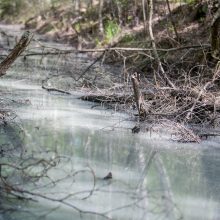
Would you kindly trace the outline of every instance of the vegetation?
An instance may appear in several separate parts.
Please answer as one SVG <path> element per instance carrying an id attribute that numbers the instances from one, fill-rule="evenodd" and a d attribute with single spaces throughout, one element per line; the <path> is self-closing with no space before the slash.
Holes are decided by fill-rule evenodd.
<path id="1" fill-rule="evenodd" d="M 102 59 L 106 63 L 117 63 L 123 66 L 123 71 L 119 74 L 120 80 L 112 81 L 106 95 L 108 97 L 114 83 L 121 83 L 117 90 L 114 89 L 111 99 L 113 104 L 119 100 L 123 105 L 123 109 L 127 109 L 136 102 L 136 109 L 139 114 L 138 126 L 143 121 L 161 120 L 165 118 L 174 122 L 189 125 L 197 124 L 217 127 L 219 123 L 218 117 L 220 92 L 217 88 L 219 83 L 219 67 L 218 63 L 220 46 L 219 39 L 219 26 L 220 14 L 218 8 L 218 1 L 187 0 L 171 1 L 152 1 L 118 0 L 110 1 L 106 0 L 92 1 L 39 1 L 34 0 L 30 1 L 20 0 L 15 1 L 7 0 L 2 0 L 0 6 L 2 19 L 14 21 L 20 16 L 25 19 L 25 27 L 45 35 L 50 39 L 68 43 L 77 48 L 79 52 L 96 52 L 97 59 L 94 63 Z M 94 88 L 101 86 L 90 87 L 93 92 L 92 99 L 100 102 L 100 96 Z M 200 137 L 186 130 L 189 140 L 199 141 Z M 25 14 L 22 8 L 32 11 L 33 6 L 37 6 L 34 12 L 35 16 L 30 16 L 29 13 Z M 126 96 L 118 97 L 122 93 L 127 94 L 134 93 L 134 99 L 127 99 Z M 43 48 L 43 53 L 38 55 L 49 54 L 53 51 Z M 79 79 L 84 78 L 89 68 L 80 75 Z M 63 51 L 62 54 L 71 53 L 71 51 Z M 109 100 L 104 96 L 101 102 Z M 86 85 L 94 85 L 90 81 Z M 49 90 L 44 83 L 43 88 Z M 59 56 L 59 52 L 52 53 Z"/>
<path id="2" fill-rule="evenodd" d="M 59 71 L 45 79 L 41 79 L 43 89 L 70 95 L 72 89 L 82 90 L 87 93 L 80 99 L 101 103 L 129 114 L 136 124 L 130 131 L 134 133 L 163 129 L 171 133 L 172 140 L 183 142 L 200 142 L 203 137 L 219 135 L 216 133 L 203 133 L 201 128 L 215 129 L 220 127 L 220 8 L 219 1 L 197 0 L 91 0 L 66 0 L 62 1 L 56 0 L 0 0 L 0 15 L 2 22 L 13 24 L 18 23 L 23 24 L 25 29 L 44 36 L 44 39 L 57 41 L 63 43 L 68 43 L 73 49 L 62 49 L 54 47 L 47 47 L 28 31 L 18 40 L 14 37 L 15 47 L 8 49 L 5 45 L 1 45 L 6 52 L 10 51 L 9 56 L 2 55 L 3 60 L 0 64 L 0 77 L 4 75 L 18 56 L 22 56 L 22 62 L 26 65 L 33 56 L 41 56 L 40 63 L 47 56 L 56 57 L 56 66 Z M 91 197 L 95 191 L 100 191 L 96 186 L 96 176 L 91 167 L 77 171 L 73 168 L 69 172 L 63 172 L 62 162 L 71 163 L 71 158 L 60 156 L 57 151 L 49 150 L 45 156 L 45 152 L 37 152 L 27 155 L 22 149 L 22 138 L 15 137 L 20 140 L 20 145 L 7 149 L 8 145 L 2 144 L 0 153 L 3 158 L 0 163 L 0 203 L 6 198 L 16 198 L 20 200 L 29 200 L 33 197 L 55 202 L 73 209 L 82 214 L 87 214 L 109 219 L 108 212 L 99 213 L 81 210 L 70 202 L 78 192 L 59 197 L 48 196 L 41 193 L 23 189 L 22 185 L 24 181 L 29 181 L 34 185 L 39 183 L 42 178 L 47 180 L 46 186 L 56 186 L 64 180 L 70 180 L 79 174 L 86 173 L 92 177 L 93 188 L 84 199 Z M 158 172 L 167 183 L 167 197 L 174 209 L 175 205 L 169 192 L 170 187 L 163 161 L 154 149 L 151 149 L 146 167 L 155 159 Z M 72 53 L 85 53 L 92 57 L 91 64 L 84 70 L 78 70 L 72 63 Z M 0 111 L 0 129 L 11 129 L 13 134 L 19 132 L 13 130 L 7 120 L 8 111 Z M 50 172 L 55 166 L 64 175 L 61 179 L 57 178 L 50 178 Z M 100 141 L 102 146 L 106 145 L 96 135 L 94 140 L 85 140 L 86 146 L 92 142 L 95 146 Z M 15 184 L 7 178 L 14 175 L 18 173 L 20 182 Z M 12 37 L 2 30 L 1 35 L 7 38 L 9 47 Z M 28 45 L 34 41 L 34 46 L 25 50 Z M 40 183 L 39 188 L 45 188 L 45 183 Z M 48 134 L 48 143 L 52 135 Z M 7 211 L 7 204 L 2 208 Z M 107 66 L 111 68 L 111 71 L 107 71 Z M 11 156 L 11 148 L 15 155 Z M 97 62 L 102 68 L 98 69 Z M 22 128 L 18 131 L 22 134 Z M 144 199 L 141 195 L 138 199 Z"/>

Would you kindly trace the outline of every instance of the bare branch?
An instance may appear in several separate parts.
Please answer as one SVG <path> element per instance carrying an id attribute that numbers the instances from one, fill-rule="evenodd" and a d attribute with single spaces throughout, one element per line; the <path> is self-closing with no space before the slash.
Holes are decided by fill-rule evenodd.
<path id="1" fill-rule="evenodd" d="M 26 48 L 29 44 L 33 36 L 32 32 L 26 31 L 22 36 L 21 38 L 14 48 L 10 53 L 0 64 L 0 77 L 6 74 L 6 72 L 10 67 L 12 64 Z"/>
<path id="2" fill-rule="evenodd" d="M 163 77 L 166 80 L 164 81 L 170 85 L 168 86 L 170 86 L 175 89 L 176 87 L 171 81 L 164 70 L 164 69 L 160 60 L 157 50 L 154 36 L 152 28 L 152 24 L 153 10 L 153 0 L 149 0 L 149 32 L 152 44 L 153 52 L 159 68 Z"/>

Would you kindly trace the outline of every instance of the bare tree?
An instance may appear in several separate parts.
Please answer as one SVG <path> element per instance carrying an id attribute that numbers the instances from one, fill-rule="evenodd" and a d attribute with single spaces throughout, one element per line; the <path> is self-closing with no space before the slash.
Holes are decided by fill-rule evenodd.
<path id="1" fill-rule="evenodd" d="M 149 0 L 149 31 L 150 37 L 152 44 L 153 51 L 155 59 L 158 65 L 160 71 L 162 75 L 162 76 L 167 84 L 173 88 L 176 88 L 174 84 L 171 81 L 167 75 L 163 67 L 158 54 L 157 50 L 154 36 L 152 27 L 153 23 L 152 25 L 153 13 L 153 0 Z"/>
<path id="2" fill-rule="evenodd" d="M 80 0 L 74 0 L 74 4 L 75 12 L 78 16 L 80 13 Z"/>
<path id="3" fill-rule="evenodd" d="M 103 8 L 103 6 L 104 0 L 99 0 L 99 30 L 102 35 L 104 33 L 103 20 L 102 14 Z"/>
<path id="4" fill-rule="evenodd" d="M 1 76 L 5 75 L 7 70 L 9 69 L 12 64 L 26 48 L 29 44 L 33 36 L 33 34 L 28 31 L 26 31 L 22 36 L 21 38 L 14 48 L 9 54 L 0 64 L 0 76 Z"/>
<path id="5" fill-rule="evenodd" d="M 212 10 L 217 12 L 214 13 L 211 25 L 211 42 L 212 52 L 212 56 L 218 59 L 220 54 L 220 0 L 213 2 L 212 6 Z M 217 7 L 216 6 L 217 3 Z M 215 9 L 217 8 L 217 10 Z"/>
<path id="6" fill-rule="evenodd" d="M 173 18 L 170 5 L 169 0 L 166 0 L 167 5 L 169 13 L 170 20 L 173 27 L 173 28 L 177 41 L 179 40 L 179 34 L 178 34 L 175 22 Z"/>
<path id="7" fill-rule="evenodd" d="M 144 24 L 144 30 L 146 34 L 147 28 L 147 21 L 146 10 L 145 1 L 147 0 L 142 0 L 142 6 L 143 10 L 142 8 L 143 12 L 143 16 Z"/>

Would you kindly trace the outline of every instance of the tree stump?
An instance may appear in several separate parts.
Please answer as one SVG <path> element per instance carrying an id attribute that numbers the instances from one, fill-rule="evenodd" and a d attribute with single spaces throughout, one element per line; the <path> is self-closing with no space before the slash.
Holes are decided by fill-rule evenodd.
<path id="1" fill-rule="evenodd" d="M 144 119 L 146 118 L 147 112 L 146 114 L 146 109 L 144 107 L 144 100 L 141 92 L 139 86 L 139 81 L 137 73 L 136 73 L 131 76 L 131 78 L 133 87 L 135 102 L 136 102 L 136 106 L 138 110 L 139 118 L 143 120 Z"/>

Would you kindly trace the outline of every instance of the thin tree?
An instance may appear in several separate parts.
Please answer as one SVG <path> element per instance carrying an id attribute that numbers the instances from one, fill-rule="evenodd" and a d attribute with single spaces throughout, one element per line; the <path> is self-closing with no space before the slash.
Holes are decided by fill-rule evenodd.
<path id="1" fill-rule="evenodd" d="M 173 28 L 176 38 L 177 42 L 180 38 L 179 37 L 179 34 L 178 34 L 175 22 L 173 18 L 171 9 L 170 5 L 169 0 L 166 0 L 167 8 L 168 6 L 169 16 L 170 20 L 173 27 Z"/>
<path id="2" fill-rule="evenodd" d="M 220 19 L 220 0 L 218 0 L 218 4 L 217 11 L 215 9 L 215 5 L 213 2 L 212 10 L 215 11 L 216 11 L 213 16 L 213 18 L 211 24 L 211 39 L 212 55 L 214 58 L 219 59 L 220 51 Z"/>
<path id="3" fill-rule="evenodd" d="M 147 20 L 146 11 L 145 0 L 142 0 L 142 6 L 143 14 L 144 26 L 144 30 L 146 34 L 147 31 Z"/>
<path id="4" fill-rule="evenodd" d="M 158 65 L 160 71 L 162 75 L 162 76 L 167 84 L 173 88 L 176 89 L 175 85 L 173 84 L 167 75 L 163 67 L 158 54 L 157 50 L 154 36 L 152 27 L 153 11 L 153 0 L 149 0 L 149 33 L 152 44 L 153 53 L 156 61 Z M 158 74 L 159 76 L 161 75 L 159 74 Z"/>
<path id="5" fill-rule="evenodd" d="M 104 2 L 103 1 L 105 0 L 99 0 L 99 30 L 102 35 L 104 33 L 103 20 L 102 12 L 103 10 L 103 6 Z"/>

